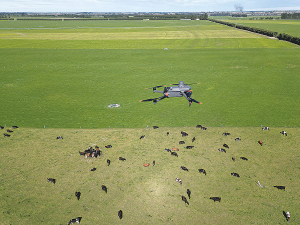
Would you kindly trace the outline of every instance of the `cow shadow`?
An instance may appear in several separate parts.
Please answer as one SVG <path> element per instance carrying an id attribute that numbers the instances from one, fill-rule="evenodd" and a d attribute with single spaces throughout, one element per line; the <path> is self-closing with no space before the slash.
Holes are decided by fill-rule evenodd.
<path id="1" fill-rule="evenodd" d="M 285 211 L 283 211 L 283 214 L 287 221 L 288 221 L 288 219 L 287 215 Z"/>

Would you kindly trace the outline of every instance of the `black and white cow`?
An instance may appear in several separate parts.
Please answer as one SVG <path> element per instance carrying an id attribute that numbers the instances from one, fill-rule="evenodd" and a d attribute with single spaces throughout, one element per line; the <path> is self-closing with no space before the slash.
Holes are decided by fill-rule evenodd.
<path id="1" fill-rule="evenodd" d="M 280 133 L 285 136 L 287 136 L 287 135 L 286 131 L 281 131 Z"/>
<path id="2" fill-rule="evenodd" d="M 217 149 L 221 152 L 227 153 L 226 152 L 226 150 L 222 148 Z"/>
<path id="3" fill-rule="evenodd" d="M 206 175 L 206 173 L 205 169 L 198 169 L 199 173 L 202 173 Z"/>
<path id="4" fill-rule="evenodd" d="M 237 173 L 233 172 L 232 174 L 231 172 L 231 175 L 236 177 L 240 177 L 241 176 Z"/>
<path id="5" fill-rule="evenodd" d="M 47 178 L 47 181 L 52 183 L 55 184 L 56 183 L 56 179 L 51 178 Z"/>
<path id="6" fill-rule="evenodd" d="M 82 218 L 83 217 L 78 217 L 74 219 L 71 219 L 68 223 L 68 225 L 70 225 L 76 223 L 80 224 L 80 222 Z"/>

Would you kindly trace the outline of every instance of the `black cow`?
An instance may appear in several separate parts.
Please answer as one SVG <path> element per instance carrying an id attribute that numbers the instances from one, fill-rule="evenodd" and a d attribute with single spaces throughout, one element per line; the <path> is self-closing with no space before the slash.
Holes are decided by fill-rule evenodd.
<path id="1" fill-rule="evenodd" d="M 248 159 L 244 157 L 239 157 L 243 160 L 248 161 Z"/>
<path id="2" fill-rule="evenodd" d="M 9 133 L 12 133 L 13 131 L 9 129 L 7 129 L 8 134 Z"/>
<path id="3" fill-rule="evenodd" d="M 285 190 L 285 186 L 273 186 L 280 190 Z"/>
<path id="4" fill-rule="evenodd" d="M 183 137 L 187 136 L 189 135 L 185 132 L 181 131 L 182 138 Z"/>
<path id="5" fill-rule="evenodd" d="M 226 144 L 223 144 L 223 147 L 228 148 L 230 147 Z"/>
<path id="6" fill-rule="evenodd" d="M 57 139 L 63 140 L 62 139 L 64 138 L 61 136 L 57 136 L 56 140 Z"/>
<path id="7" fill-rule="evenodd" d="M 196 141 L 195 140 L 195 137 L 193 137 L 192 142 Z"/>
<path id="8" fill-rule="evenodd" d="M 158 129 L 160 127 L 156 126 L 153 126 L 153 129 Z"/>
<path id="9" fill-rule="evenodd" d="M 207 128 L 202 126 L 201 129 L 203 130 L 207 130 Z"/>
<path id="10" fill-rule="evenodd" d="M 12 126 L 13 129 L 20 128 L 17 126 Z"/>
<path id="11" fill-rule="evenodd" d="M 202 125 L 197 125 L 196 128 L 202 128 Z"/>
<path id="12" fill-rule="evenodd" d="M 237 173 L 233 172 L 232 174 L 231 172 L 231 175 L 236 177 L 240 177 L 241 176 Z"/>
<path id="13" fill-rule="evenodd" d="M 191 149 L 195 146 L 186 146 L 186 149 Z"/>
<path id="14" fill-rule="evenodd" d="M 171 152 L 171 150 L 167 148 L 165 148 L 165 151 L 170 152 Z"/>
<path id="15" fill-rule="evenodd" d="M 145 135 L 141 135 L 143 136 L 140 136 L 140 139 L 145 138 Z"/>
<path id="16" fill-rule="evenodd" d="M 119 210 L 118 213 L 119 218 L 122 219 L 123 218 L 123 214 L 122 210 Z"/>
<path id="17" fill-rule="evenodd" d="M 155 166 L 155 161 L 153 161 L 153 166 Z"/>
<path id="18" fill-rule="evenodd" d="M 205 169 L 198 169 L 199 172 L 205 174 L 206 176 L 206 172 Z"/>
<path id="19" fill-rule="evenodd" d="M 281 131 L 280 133 L 284 135 L 284 136 L 288 136 L 287 135 L 286 131 Z"/>
<path id="20" fill-rule="evenodd" d="M 112 145 L 106 145 L 105 148 L 112 148 Z"/>
<path id="21" fill-rule="evenodd" d="M 185 171 L 189 171 L 186 167 L 182 166 L 180 168 Z"/>
<path id="22" fill-rule="evenodd" d="M 177 156 L 178 158 L 178 154 L 175 152 L 171 152 L 171 155 Z"/>
<path id="23" fill-rule="evenodd" d="M 191 191 L 189 190 L 191 189 L 187 189 L 187 194 L 190 200 Z"/>
<path id="24" fill-rule="evenodd" d="M 262 130 L 269 130 L 269 127 L 263 127 Z"/>
<path id="25" fill-rule="evenodd" d="M 91 169 L 91 171 L 95 171 L 97 169 L 95 167 Z"/>
<path id="26" fill-rule="evenodd" d="M 80 224 L 80 222 L 82 218 L 83 217 L 78 217 L 74 219 L 71 219 L 68 223 L 68 225 L 76 223 Z"/>
<path id="27" fill-rule="evenodd" d="M 185 142 L 183 141 L 179 141 L 179 144 L 185 144 Z"/>
<path id="28" fill-rule="evenodd" d="M 220 202 L 221 201 L 221 197 L 211 197 L 209 198 L 215 201 L 213 202 L 218 201 Z"/>
<path id="29" fill-rule="evenodd" d="M 238 137 L 238 138 L 235 139 L 236 142 L 241 140 L 242 139 Z"/>
<path id="30" fill-rule="evenodd" d="M 81 194 L 81 192 L 75 192 L 75 195 L 79 201 Z"/>
<path id="31" fill-rule="evenodd" d="M 169 134 L 169 132 L 167 132 L 167 137 Z"/>
<path id="32" fill-rule="evenodd" d="M 124 161 L 126 161 L 126 159 L 122 157 L 119 157 L 119 160 Z"/>
<path id="33" fill-rule="evenodd" d="M 226 150 L 222 148 L 217 149 L 221 152 L 225 152 L 226 154 Z"/>
<path id="34" fill-rule="evenodd" d="M 4 132 L 4 137 L 10 137 L 10 135 L 5 133 Z"/>
<path id="35" fill-rule="evenodd" d="M 107 187 L 104 185 L 100 186 L 103 188 L 101 189 L 107 193 Z"/>
<path id="36" fill-rule="evenodd" d="M 186 198 L 185 196 L 180 196 L 182 197 L 182 201 L 183 201 L 187 204 L 189 205 L 189 203 Z"/>
<path id="37" fill-rule="evenodd" d="M 2 126 L 0 126 L 1 131 L 3 129 L 5 128 Z"/>
<path id="38" fill-rule="evenodd" d="M 51 178 L 47 178 L 48 183 L 49 182 L 52 182 L 54 185 L 56 183 L 56 179 Z"/>
<path id="39" fill-rule="evenodd" d="M 225 132 L 221 135 L 225 136 L 229 136 L 231 134 L 227 132 Z"/>
<path id="40" fill-rule="evenodd" d="M 108 158 L 107 161 L 108 166 L 109 166 L 111 162 Z"/>

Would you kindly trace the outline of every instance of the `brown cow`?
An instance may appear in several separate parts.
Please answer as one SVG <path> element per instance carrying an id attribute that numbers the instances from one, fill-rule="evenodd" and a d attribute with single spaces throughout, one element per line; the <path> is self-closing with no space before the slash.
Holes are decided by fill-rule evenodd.
<path id="1" fill-rule="evenodd" d="M 148 167 L 150 164 L 148 162 L 147 164 L 143 164 L 144 167 Z"/>
<path id="2" fill-rule="evenodd" d="M 171 149 L 174 151 L 179 151 L 179 149 L 174 147 Z"/>
<path id="3" fill-rule="evenodd" d="M 258 142 L 262 147 L 263 143 L 260 139 Z"/>

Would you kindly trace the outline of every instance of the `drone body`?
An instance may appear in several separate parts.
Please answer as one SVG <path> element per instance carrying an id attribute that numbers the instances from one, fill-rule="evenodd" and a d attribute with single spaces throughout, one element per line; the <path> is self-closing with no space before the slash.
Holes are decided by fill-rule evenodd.
<path id="1" fill-rule="evenodd" d="M 180 97 L 184 96 L 189 102 L 189 106 L 194 102 L 201 104 L 203 103 L 196 101 L 196 100 L 191 98 L 192 93 L 191 88 L 189 85 L 183 83 L 185 82 L 181 81 L 180 80 L 179 84 L 173 84 L 178 86 L 169 87 L 165 87 L 163 91 L 159 91 L 155 89 L 158 88 L 162 87 L 164 86 L 159 86 L 153 87 L 153 92 L 161 93 L 164 95 L 162 96 L 157 98 L 142 100 L 139 102 L 152 101 L 153 101 L 153 104 L 155 104 L 159 101 L 165 98 L 176 97 Z"/>

